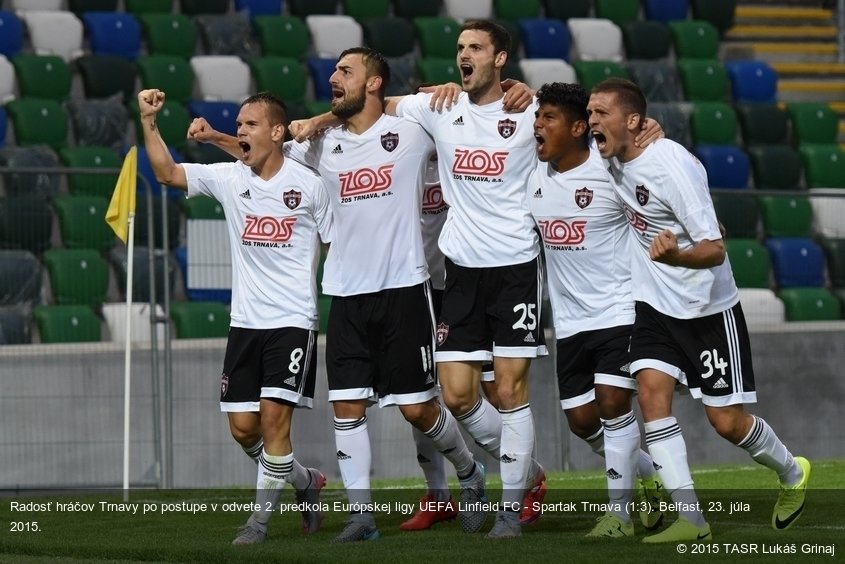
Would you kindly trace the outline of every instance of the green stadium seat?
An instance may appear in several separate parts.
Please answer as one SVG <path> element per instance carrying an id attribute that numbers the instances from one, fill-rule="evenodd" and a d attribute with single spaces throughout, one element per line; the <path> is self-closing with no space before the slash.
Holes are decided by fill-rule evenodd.
<path id="1" fill-rule="evenodd" d="M 57 214 L 63 243 L 65 247 L 72 249 L 84 248 L 102 251 L 109 249 L 114 244 L 115 236 L 109 225 L 103 221 L 109 204 L 107 199 L 97 196 L 65 196 L 53 200 L 53 206 Z"/>
<path id="2" fill-rule="evenodd" d="M 420 17 L 413 20 L 415 31 L 423 58 L 454 58 L 460 26 L 457 21 L 450 18 L 440 18 Z"/>
<path id="3" fill-rule="evenodd" d="M 841 239 L 821 238 L 820 242 L 825 254 L 829 277 L 831 284 L 836 288 L 845 289 L 845 239 Z"/>
<path id="4" fill-rule="evenodd" d="M 511 79 L 525 83 L 525 78 L 518 62 L 514 60 L 509 59 L 502 68 L 501 75 L 502 80 Z"/>
<path id="5" fill-rule="evenodd" d="M 597 18 L 601 18 L 608 19 L 619 25 L 638 20 L 640 9 L 640 0 L 594 0 L 595 14 Z"/>
<path id="6" fill-rule="evenodd" d="M 672 44 L 672 37 L 668 26 L 662 22 L 649 20 L 637 20 L 625 23 L 621 26 L 627 59 L 645 60 L 664 59 L 669 57 Z"/>
<path id="7" fill-rule="evenodd" d="M 49 146 L 54 150 L 58 150 L 67 144 L 68 132 L 68 120 L 67 115 L 60 103 L 54 100 L 36 99 L 19 99 L 8 103 L 6 107 L 12 122 L 16 143 L 20 145 L 29 145 L 44 144 Z"/>
<path id="8" fill-rule="evenodd" d="M 310 44 L 309 31 L 303 20 L 292 16 L 260 16 L 255 18 L 254 23 L 259 40 L 264 56 L 273 56 L 288 57 L 296 59 L 303 59 L 308 52 Z"/>
<path id="9" fill-rule="evenodd" d="M 366 45 L 390 58 L 401 57 L 413 53 L 415 46 L 415 39 L 413 23 L 403 18 L 387 17 L 380 17 L 376 18 L 368 18 L 361 21 Z M 390 71 L 394 71 L 393 64 Z M 391 76 L 391 83 L 394 77 Z"/>
<path id="10" fill-rule="evenodd" d="M 417 72 L 421 82 L 426 83 L 441 84 L 449 82 L 460 82 L 460 75 L 456 64 L 456 60 L 453 56 L 452 58 L 420 58 L 417 62 Z"/>
<path id="11" fill-rule="evenodd" d="M 186 198 L 180 200 L 183 213 L 187 219 L 206 220 L 225 220 L 224 211 L 222 205 L 212 198 L 204 196 L 194 196 L 196 197 Z"/>
<path id="12" fill-rule="evenodd" d="M 170 317 L 173 322 L 177 339 L 214 338 L 226 337 L 229 331 L 230 319 L 229 311 L 225 305 L 217 302 L 171 302 L 170 307 Z"/>
<path id="13" fill-rule="evenodd" d="M 136 91 L 135 83 L 136 79 L 136 69 L 134 63 L 124 57 L 116 55 L 90 55 L 78 58 L 76 64 L 82 78 L 83 87 L 86 98 L 107 98 L 116 94 L 122 94 L 124 102 L 134 98 Z"/>
<path id="14" fill-rule="evenodd" d="M 126 11 L 137 15 L 154 13 L 163 14 L 168 14 L 172 12 L 173 8 L 173 0 L 124 0 L 124 3 Z"/>
<path id="15" fill-rule="evenodd" d="M 838 299 L 825 288 L 788 288 L 780 291 L 777 296 L 784 302 L 787 321 L 818 321 L 837 320 L 841 318 L 841 307 Z"/>
<path id="16" fill-rule="evenodd" d="M 29 309 L 21 306 L 0 307 L 0 345 L 30 344 L 31 340 L 30 322 L 31 316 Z"/>
<path id="17" fill-rule="evenodd" d="M 101 322 L 89 305 L 56 305 L 54 306 L 40 306 L 34 309 L 34 317 L 42 343 L 98 342 L 101 338 Z"/>
<path id="18" fill-rule="evenodd" d="M 540 17 L 540 10 L 541 4 L 540 0 L 494 0 L 494 10 L 497 18 L 503 20 L 514 21 L 525 18 L 534 19 Z"/>
<path id="19" fill-rule="evenodd" d="M 327 330 L 328 320 L 331 304 L 332 296 L 320 295 L 318 298 L 319 333 L 326 334 Z"/>
<path id="20" fill-rule="evenodd" d="M 337 8 L 337 0 L 287 0 L 288 9 L 291 15 L 297 16 L 303 19 L 311 15 L 335 15 Z"/>
<path id="21" fill-rule="evenodd" d="M 788 116 L 786 111 L 780 108 L 777 104 L 759 103 L 738 103 L 735 107 L 744 142 L 747 146 L 757 144 L 784 144 L 789 142 L 789 135 Z"/>
<path id="22" fill-rule="evenodd" d="M 691 130 L 694 144 L 736 144 L 737 124 L 736 115 L 733 109 L 729 104 L 722 102 L 698 102 L 693 105 L 690 120 Z"/>
<path id="23" fill-rule="evenodd" d="M 207 14 L 226 14 L 229 7 L 229 0 L 179 0 L 180 10 L 183 14 L 190 16 L 197 16 Z"/>
<path id="24" fill-rule="evenodd" d="M 696 59 L 678 59 L 677 64 L 687 100 L 695 102 L 704 101 L 725 101 L 728 91 L 728 80 L 726 71 L 720 60 Z"/>
<path id="25" fill-rule="evenodd" d="M 547 18 L 552 18 L 564 21 L 570 18 L 590 18 L 591 0 L 544 0 L 545 12 Z"/>
<path id="26" fill-rule="evenodd" d="M 297 60 L 292 58 L 270 56 L 252 59 L 249 64 L 258 91 L 269 91 L 278 96 L 287 103 L 305 101 L 308 73 L 304 65 Z"/>
<path id="27" fill-rule="evenodd" d="M 845 188 L 845 151 L 837 144 L 801 144 L 799 149 L 804 165 L 807 188 Z"/>
<path id="28" fill-rule="evenodd" d="M 313 101 L 309 100 L 306 103 L 306 107 L 308 111 L 311 116 L 315 116 L 323 114 L 329 112 L 331 109 L 331 102 L 316 100 Z"/>
<path id="29" fill-rule="evenodd" d="M 70 67 L 61 57 L 50 55 L 21 54 L 12 59 L 21 97 L 49 99 L 60 101 L 66 100 L 70 94 L 72 73 Z"/>
<path id="30" fill-rule="evenodd" d="M 812 207 L 808 198 L 784 196 L 761 196 L 759 199 L 765 236 L 769 238 L 798 237 L 809 237 L 812 233 L 813 218 Z"/>
<path id="31" fill-rule="evenodd" d="M 439 16 L 442 0 L 394 0 L 394 12 L 397 17 L 402 17 L 411 20 L 418 17 L 435 17 Z"/>
<path id="32" fill-rule="evenodd" d="M 379 18 L 388 17 L 390 10 L 390 0 L 343 0 L 343 12 L 359 20 L 367 18 Z"/>
<path id="33" fill-rule="evenodd" d="M 723 35 L 734 24 L 735 11 L 738 0 L 690 0 L 693 19 L 708 21 Z"/>
<path id="34" fill-rule="evenodd" d="M 153 88 L 163 90 L 166 94 L 168 101 L 177 101 L 184 104 L 192 99 L 194 82 L 194 75 L 191 66 L 184 58 L 170 55 L 140 56 L 136 61 L 139 71 L 142 87 L 146 89 Z"/>
<path id="35" fill-rule="evenodd" d="M 109 266 L 96 250 L 90 249 L 51 249 L 44 253 L 43 259 L 51 283 L 53 299 L 57 305 L 76 304 L 98 306 L 105 300 L 109 279 Z"/>
<path id="36" fill-rule="evenodd" d="M 755 145 L 748 148 L 748 152 L 750 157 L 755 188 L 765 190 L 801 190 L 802 163 L 800 156 L 796 150 L 787 145 Z"/>
<path id="37" fill-rule="evenodd" d="M 677 59 L 718 59 L 719 51 L 719 32 L 710 22 L 699 20 L 679 20 L 669 22 L 669 26 L 672 33 L 675 55 Z"/>
<path id="38" fill-rule="evenodd" d="M 717 218 L 725 228 L 727 241 L 733 238 L 744 239 L 753 239 L 758 237 L 760 218 L 760 209 L 756 198 L 749 195 L 722 192 L 711 194 Z"/>
<path id="39" fill-rule="evenodd" d="M 187 60 L 196 53 L 198 31 L 194 22 L 187 15 L 179 13 L 148 13 L 139 15 L 146 40 L 149 55 L 169 55 L 181 57 Z"/>
<path id="40" fill-rule="evenodd" d="M 167 145 L 179 151 L 183 150 L 187 143 L 186 133 L 191 122 L 191 118 L 187 109 L 178 99 L 174 100 L 168 99 L 156 117 L 156 125 L 162 137 Z M 143 129 L 140 119 L 140 112 L 137 100 L 132 100 L 129 104 L 129 109 L 134 117 L 136 138 L 139 145 L 144 144 Z"/>
<path id="41" fill-rule="evenodd" d="M 628 74 L 622 66 L 618 63 L 607 61 L 576 61 L 571 65 L 575 68 L 579 83 L 589 92 L 593 86 L 606 79 L 612 77 L 630 78 Z"/>
<path id="42" fill-rule="evenodd" d="M 40 261 L 33 253 L 23 250 L 0 250 L 0 306 L 9 306 L 22 305 L 31 306 L 40 302 L 42 285 L 42 267 Z"/>
<path id="43" fill-rule="evenodd" d="M 76 146 L 62 148 L 59 153 L 62 161 L 65 166 L 73 168 L 113 168 L 118 169 L 123 165 L 120 158 L 111 148 L 92 146 Z M 85 195 L 102 197 L 110 200 L 119 175 L 115 174 L 68 174 L 68 189 L 72 195 Z"/>
<path id="44" fill-rule="evenodd" d="M 771 272 L 771 261 L 768 250 L 757 239 L 734 239 L 728 238 L 725 242 L 727 252 L 737 286 L 743 288 L 769 288 L 771 284 L 770 280 Z"/>
<path id="45" fill-rule="evenodd" d="M 53 215 L 46 201 L 40 197 L 29 195 L 7 197 L 0 199 L 0 246 L 10 249 L 22 249 L 37 254 L 42 252 L 51 247 Z"/>
<path id="46" fill-rule="evenodd" d="M 796 144 L 837 144 L 839 119 L 837 115 L 828 104 L 819 102 L 794 102 L 787 105 L 787 109 L 791 119 L 793 135 Z"/>

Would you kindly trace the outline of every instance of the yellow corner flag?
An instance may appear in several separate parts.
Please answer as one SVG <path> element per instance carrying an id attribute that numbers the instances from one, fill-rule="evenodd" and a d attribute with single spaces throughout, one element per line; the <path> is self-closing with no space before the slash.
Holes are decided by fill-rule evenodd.
<path id="1" fill-rule="evenodd" d="M 112 198 L 106 213 L 105 220 L 111 227 L 117 236 L 126 244 L 128 237 L 128 221 L 130 214 L 135 214 L 136 204 L 137 160 L 137 147 L 133 145 L 126 155 L 113 194 Z"/>

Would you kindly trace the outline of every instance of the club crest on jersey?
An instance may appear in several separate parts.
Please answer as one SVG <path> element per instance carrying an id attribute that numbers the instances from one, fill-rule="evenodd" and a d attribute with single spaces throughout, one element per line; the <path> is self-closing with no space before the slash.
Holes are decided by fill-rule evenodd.
<path id="1" fill-rule="evenodd" d="M 575 195 L 575 201 L 579 208 L 583 209 L 587 207 L 592 201 L 594 192 L 585 187 L 580 189 L 576 190 Z"/>
<path id="2" fill-rule="evenodd" d="M 397 133 L 388 132 L 381 136 L 381 144 L 384 149 L 389 152 L 394 151 L 398 147 L 399 141 L 399 137 Z"/>
<path id="3" fill-rule="evenodd" d="M 645 206 L 649 199 L 649 190 L 643 185 L 636 185 L 636 198 L 638 202 L 641 206 Z"/>
<path id="4" fill-rule="evenodd" d="M 506 139 L 513 135 L 515 131 L 517 125 L 515 121 L 508 119 L 498 120 L 498 131 L 502 137 Z"/>
<path id="5" fill-rule="evenodd" d="M 301 202 L 301 192 L 293 190 L 283 193 L 283 200 L 285 204 L 289 209 L 293 210 L 297 208 Z"/>
<path id="6" fill-rule="evenodd" d="M 449 326 L 444 323 L 437 324 L 436 333 L 436 337 L 437 345 L 442 346 L 445 342 L 447 338 L 449 330 Z"/>
<path id="7" fill-rule="evenodd" d="M 227 374 L 226 373 L 222 373 L 221 378 L 221 397 L 226 395 L 228 388 L 229 379 Z"/>

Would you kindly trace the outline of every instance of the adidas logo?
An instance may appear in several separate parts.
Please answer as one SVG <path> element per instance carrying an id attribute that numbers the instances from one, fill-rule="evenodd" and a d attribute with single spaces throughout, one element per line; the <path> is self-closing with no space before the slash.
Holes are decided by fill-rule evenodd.
<path id="1" fill-rule="evenodd" d="M 240 198 L 247 199 L 251 199 L 251 197 L 249 189 L 246 190 L 246 191 L 240 194 L 239 195 Z"/>
<path id="2" fill-rule="evenodd" d="M 536 192 L 533 194 L 534 198 L 541 198 L 543 197 L 542 192 L 540 188 L 538 188 Z"/>
<path id="3" fill-rule="evenodd" d="M 284 380 L 284 384 L 289 386 L 293 386 L 297 383 L 296 382 L 295 376 L 290 376 L 290 377 Z"/>
<path id="4" fill-rule="evenodd" d="M 524 342 L 529 343 L 533 343 L 536 341 L 535 340 L 532 334 L 530 333 L 528 334 L 527 334 L 524 340 Z"/>
<path id="5" fill-rule="evenodd" d="M 627 363 L 620 367 L 620 371 L 627 373 L 630 373 L 630 363 Z"/>
<path id="6" fill-rule="evenodd" d="M 429 374 L 425 381 L 425 384 L 434 384 L 434 379 L 432 375 L 430 374 Z"/>
<path id="7" fill-rule="evenodd" d="M 618 473 L 615 469 L 611 468 L 606 471 L 606 475 L 609 479 L 614 480 L 621 479 L 622 475 Z"/>
<path id="8" fill-rule="evenodd" d="M 511 463 L 516 462 L 516 458 L 511 457 L 506 454 L 502 454 L 499 460 L 503 463 Z"/>
<path id="9" fill-rule="evenodd" d="M 336 454 L 338 460 L 346 460 L 351 459 L 351 457 L 340 450 L 338 450 Z"/>
<path id="10" fill-rule="evenodd" d="M 463 126 L 464 124 L 463 118 L 461 115 L 460 117 L 453 121 L 452 124 L 452 125 Z"/>
<path id="11" fill-rule="evenodd" d="M 657 463 L 653 461 L 652 460 L 652 464 L 656 471 L 657 470 L 661 470 L 663 467 Z"/>
<path id="12" fill-rule="evenodd" d="M 342 148 L 340 144 L 339 144 L 330 152 L 333 154 L 342 154 L 343 152 Z"/>
<path id="13" fill-rule="evenodd" d="M 728 386 L 726 382 L 725 382 L 723 378 L 719 378 L 719 379 L 713 386 L 714 389 L 721 389 L 728 388 Z"/>

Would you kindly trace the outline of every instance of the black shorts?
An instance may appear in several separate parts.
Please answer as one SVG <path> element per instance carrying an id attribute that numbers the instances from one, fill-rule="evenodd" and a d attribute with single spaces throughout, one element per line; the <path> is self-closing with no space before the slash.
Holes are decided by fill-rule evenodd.
<path id="1" fill-rule="evenodd" d="M 299 407 L 312 408 L 315 387 L 316 365 L 317 332 L 299 328 L 251 329 L 230 327 L 221 380 L 221 410 L 225 412 L 258 412 L 260 399 L 275 399 Z"/>
<path id="2" fill-rule="evenodd" d="M 756 402 L 756 395 L 749 337 L 740 303 L 720 313 L 693 319 L 678 319 L 662 314 L 646 303 L 636 302 L 636 319 L 632 333 L 630 354 L 632 374 L 645 368 L 656 369 L 669 375 L 688 387 L 692 396 L 701 399 L 705 405 L 714 407 Z"/>
<path id="3" fill-rule="evenodd" d="M 437 346 L 436 358 L 437 362 L 460 361 L 490 361 L 495 356 L 514 358 L 534 358 L 547 355 L 541 318 L 542 288 L 542 269 L 539 257 L 522 264 L 489 268 L 468 268 L 457 265 L 446 258 L 446 283 L 441 314 L 436 328 Z"/>
<path id="4" fill-rule="evenodd" d="M 380 406 L 420 404 L 436 396 L 433 356 L 433 319 L 429 282 L 414 286 L 384 290 L 374 293 L 332 298 L 326 337 L 326 360 L 330 401 L 361 400 L 378 401 Z"/>
<path id="5" fill-rule="evenodd" d="M 616 327 L 582 332 L 557 341 L 557 374 L 561 408 L 572 409 L 588 403 L 595 399 L 595 384 L 602 384 L 632 390 L 636 390 L 636 383 L 629 371 L 629 361 L 628 350 L 632 326 L 625 325 Z"/>

